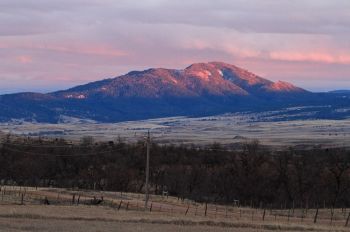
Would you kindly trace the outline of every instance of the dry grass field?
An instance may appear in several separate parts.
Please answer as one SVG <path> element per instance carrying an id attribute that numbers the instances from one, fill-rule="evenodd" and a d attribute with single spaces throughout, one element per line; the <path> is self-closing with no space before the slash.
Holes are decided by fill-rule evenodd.
<path id="1" fill-rule="evenodd" d="M 204 232 L 209 231 L 240 231 L 244 232 L 257 231 L 350 231 L 350 221 L 349 227 L 345 226 L 350 216 L 350 209 L 337 209 L 333 210 L 321 208 L 317 211 L 314 206 L 307 209 L 296 208 L 292 209 L 272 209 L 268 207 L 250 208 L 233 205 L 218 205 L 201 203 L 169 197 L 152 195 L 147 210 L 144 210 L 144 198 L 142 194 L 113 192 L 86 191 L 75 189 L 39 188 L 1 186 L 0 205 L 0 231 L 26 231 L 30 232 L 39 231 L 50 231 L 54 232 L 63 231 L 85 232 L 118 231 L 165 231 L 169 232 L 182 231 Z M 347 147 L 350 143 L 350 120 L 318 120 L 265 122 L 253 120 L 254 115 L 244 115 L 238 114 L 199 118 L 191 118 L 179 117 L 110 124 L 84 123 L 45 124 L 25 123 L 0 124 L 0 132 L 24 135 L 49 137 L 53 138 L 60 137 L 77 141 L 87 135 L 92 136 L 99 141 L 115 140 L 118 136 L 129 142 L 134 142 L 142 138 L 149 129 L 152 133 L 152 140 L 160 144 L 189 144 L 194 143 L 203 146 L 218 142 L 228 145 L 232 145 L 251 139 L 259 139 L 262 144 L 276 147 L 295 146 L 313 147 L 319 145 L 333 147 Z M 104 199 L 98 206 L 95 201 Z M 316 213 L 318 218 L 314 223 Z"/>
<path id="2" fill-rule="evenodd" d="M 347 147 L 350 143 L 350 120 L 320 120 L 268 121 L 260 121 L 255 118 L 261 118 L 267 120 L 272 120 L 267 116 L 252 114 L 234 114 L 208 117 L 196 118 L 179 117 L 155 119 L 108 124 L 90 123 L 81 123 L 75 122 L 59 124 L 16 123 L 8 124 L 0 124 L 0 131 L 7 133 L 55 138 L 60 137 L 70 140 L 78 141 L 84 136 L 92 136 L 98 141 L 104 141 L 115 140 L 120 137 L 129 142 L 134 142 L 143 138 L 148 130 L 151 130 L 152 136 L 154 141 L 160 144 L 190 144 L 207 145 L 215 142 L 219 142 L 226 145 L 234 145 L 252 139 L 258 139 L 262 144 L 275 147 L 296 146 L 311 147 L 315 146 L 334 147 Z"/>
<path id="3" fill-rule="evenodd" d="M 301 210 L 297 209 L 293 211 L 284 209 L 280 210 L 243 208 L 219 205 L 207 205 L 207 212 L 205 216 L 205 205 L 186 200 L 182 201 L 172 197 L 152 196 L 148 209 L 144 212 L 142 195 L 129 193 L 82 191 L 64 189 L 44 188 L 24 188 L 3 186 L 1 191 L 0 212 L 0 231 L 12 232 L 27 231 L 50 231 L 54 232 L 65 231 L 83 232 L 118 231 L 165 231 L 169 232 L 184 231 L 204 232 L 209 231 L 240 231 L 244 232 L 257 231 L 350 231 L 345 225 L 349 211 L 338 209 L 334 211 L 333 220 L 330 220 L 331 211 L 327 209 L 320 209 L 318 214 L 317 223 L 313 222 L 316 209 Z M 99 205 L 94 205 L 90 203 L 93 197 L 99 198 L 103 197 L 104 201 Z M 49 205 L 44 204 L 44 199 L 48 199 Z"/>

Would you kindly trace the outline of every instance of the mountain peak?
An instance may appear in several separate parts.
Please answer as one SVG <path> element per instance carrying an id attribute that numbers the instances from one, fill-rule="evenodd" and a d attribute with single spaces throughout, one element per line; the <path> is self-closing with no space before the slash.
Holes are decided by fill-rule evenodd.
<path id="1" fill-rule="evenodd" d="M 183 115 L 203 115 L 232 112 L 240 110 L 253 110 L 271 106 L 296 102 L 300 99 L 306 99 L 310 95 L 300 94 L 306 91 L 291 84 L 283 81 L 273 82 L 248 71 L 233 65 L 221 62 L 210 62 L 206 63 L 195 63 L 181 70 L 158 68 L 153 68 L 141 71 L 133 71 L 117 77 L 94 82 L 57 92 L 47 94 L 25 93 L 0 96 L 0 104 L 2 108 L 0 115 L 0 121 L 15 119 L 43 122 L 47 121 L 54 122 L 60 121 L 63 116 L 107 122 Z"/>
<path id="2" fill-rule="evenodd" d="M 234 65 L 222 62 L 214 61 L 215 62 L 201 63 L 196 63 L 191 65 L 184 70 L 211 71 L 211 73 L 213 73 L 218 74 L 226 80 L 228 80 L 234 83 L 239 79 L 241 83 L 241 81 L 246 81 L 247 83 L 248 84 L 267 83 L 268 81 L 244 69 L 238 67 Z"/>
<path id="3" fill-rule="evenodd" d="M 233 65 L 222 62 L 209 62 L 207 63 L 195 63 L 181 70 L 158 68 L 152 68 L 141 71 L 132 71 L 126 74 L 113 79 L 109 79 L 92 83 L 56 93 L 54 95 L 66 98 L 70 98 L 82 100 L 92 97 L 100 96 L 98 97 L 128 98 L 132 97 L 143 98 L 182 97 L 199 97 L 204 95 L 221 96 L 243 96 L 252 95 L 252 96 L 264 94 L 268 92 L 284 92 L 292 93 L 293 91 L 300 92 L 302 89 L 296 87 L 286 82 L 273 82 L 258 76 L 248 71 Z"/>

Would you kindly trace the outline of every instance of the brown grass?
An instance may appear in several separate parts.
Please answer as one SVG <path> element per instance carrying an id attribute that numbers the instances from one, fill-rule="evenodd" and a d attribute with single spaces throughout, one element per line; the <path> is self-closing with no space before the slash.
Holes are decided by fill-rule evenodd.
<path id="1" fill-rule="evenodd" d="M 262 144 L 275 147 L 284 147 L 302 145 L 309 147 L 321 144 L 328 147 L 348 147 L 350 139 L 350 120 L 308 120 L 265 122 L 261 122 L 251 121 L 251 117 L 255 118 L 255 114 L 248 115 L 242 114 L 235 115 L 223 115 L 198 118 L 175 117 L 116 123 L 100 124 L 93 123 L 77 124 L 73 123 L 59 124 L 47 124 L 25 123 L 21 125 L 11 124 L 6 123 L 0 124 L 0 130 L 7 133 L 11 132 L 18 135 L 33 132 L 47 133 L 47 137 L 55 138 L 60 137 L 78 142 L 83 137 L 87 135 L 92 136 L 98 141 L 107 141 L 112 140 L 119 136 L 129 142 L 135 142 L 143 138 L 147 131 L 152 129 L 152 140 L 160 144 L 192 144 L 207 145 L 215 142 L 219 142 L 223 144 L 228 144 L 244 142 L 245 138 L 250 139 L 259 139 Z M 61 131 L 65 134 L 52 134 L 53 131 Z"/>
<path id="2" fill-rule="evenodd" d="M 208 205 L 207 216 L 204 215 L 204 205 L 187 200 L 183 202 L 174 197 L 151 196 L 152 212 L 142 210 L 143 204 L 142 195 L 131 193 L 99 192 L 89 191 L 74 191 L 67 189 L 41 188 L 23 188 L 7 186 L 5 198 L 0 198 L 0 231 L 78 231 L 165 231 L 169 232 L 178 231 L 250 231 L 350 231 L 344 225 L 348 213 L 339 209 L 334 210 L 335 219 L 331 225 L 329 220 L 330 210 L 324 209 L 320 210 L 317 224 L 312 223 L 315 210 L 309 209 L 306 218 L 300 218 L 301 210 L 296 209 L 294 215 L 287 219 L 288 211 L 284 210 L 266 210 L 265 221 L 262 220 L 263 209 L 238 208 L 230 206 Z M 94 196 L 103 196 L 106 202 L 101 206 L 83 205 L 71 205 L 72 194 L 80 195 L 87 200 Z M 43 205 L 37 200 L 46 197 L 53 203 L 49 206 Z M 26 194 L 24 205 L 19 205 L 22 193 Z M 186 216 L 185 212 L 188 206 L 191 206 Z M 123 201 L 122 207 L 118 210 L 119 203 Z M 59 194 L 60 201 L 54 202 Z M 125 208 L 129 202 L 129 209 Z"/>
<path id="3" fill-rule="evenodd" d="M 167 232 L 177 231 L 349 231 L 344 228 L 339 228 L 315 225 L 312 226 L 282 223 L 259 223 L 249 222 L 231 221 L 219 219 L 208 219 L 201 217 L 195 217 L 191 216 L 187 217 L 178 215 L 174 216 L 160 213 L 156 213 L 132 211 L 117 211 L 113 209 L 105 207 L 71 206 L 43 206 L 38 205 L 34 206 L 0 206 L 0 231 L 51 231 L 55 232 L 60 231 L 115 231 L 112 229 L 120 228 L 116 231 L 169 231 Z"/>

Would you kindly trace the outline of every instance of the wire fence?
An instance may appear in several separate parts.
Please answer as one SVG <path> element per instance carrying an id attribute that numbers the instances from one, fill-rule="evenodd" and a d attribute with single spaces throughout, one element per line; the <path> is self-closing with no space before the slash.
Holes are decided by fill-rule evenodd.
<path id="1" fill-rule="evenodd" d="M 175 216 L 180 215 L 188 217 L 198 217 L 230 221 L 239 221 L 259 223 L 270 222 L 298 224 L 301 225 L 324 225 L 338 227 L 348 227 L 350 215 L 350 209 L 314 209 L 299 208 L 291 209 L 277 209 L 260 207 L 258 208 L 240 207 L 236 205 L 220 205 L 204 203 L 200 203 L 189 200 L 182 200 L 172 197 L 156 195 L 151 195 L 149 205 L 145 209 L 144 195 L 135 193 L 109 192 L 86 191 L 63 189 L 26 187 L 12 186 L 0 186 L 0 204 L 17 205 L 63 205 L 67 206 L 86 205 L 96 206 L 99 205 L 109 207 L 119 211 L 145 211 L 166 214 Z"/>

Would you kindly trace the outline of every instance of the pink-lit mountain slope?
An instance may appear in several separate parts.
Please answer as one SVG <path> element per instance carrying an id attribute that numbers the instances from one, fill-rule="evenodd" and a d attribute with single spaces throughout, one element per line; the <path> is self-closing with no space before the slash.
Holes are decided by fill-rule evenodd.
<path id="1" fill-rule="evenodd" d="M 83 99 L 99 96 L 118 98 L 140 97 L 145 98 L 178 97 L 199 97 L 203 95 L 220 96 L 252 96 L 271 93 L 271 92 L 286 93 L 300 93 L 306 91 L 291 84 L 279 81 L 275 83 L 233 65 L 217 62 L 212 62 L 208 63 L 196 63 L 182 70 L 165 69 L 161 68 L 154 69 L 150 69 L 143 71 L 134 71 L 124 75 L 115 78 L 80 86 L 64 91 L 53 93 L 54 96 L 66 98 Z"/>
<path id="2" fill-rule="evenodd" d="M 328 93 L 312 93 L 286 82 L 280 81 L 275 82 L 265 79 L 245 70 L 229 64 L 217 62 L 191 64 L 188 68 L 179 70 L 159 68 L 154 68 L 142 71 L 133 71 L 124 75 L 79 86 L 66 90 L 47 94 L 29 93 L 22 93 L 6 95 L 0 95 L 0 121 L 21 120 L 43 122 L 60 122 L 62 118 L 71 117 L 85 119 L 90 119 L 100 122 L 111 122 L 173 116 L 201 116 L 243 111 L 259 112 L 268 110 L 272 110 L 277 112 L 281 109 L 288 108 L 296 109 L 296 115 L 301 118 L 345 118 L 349 116 L 345 108 L 350 106 L 349 98 L 343 95 Z"/>

